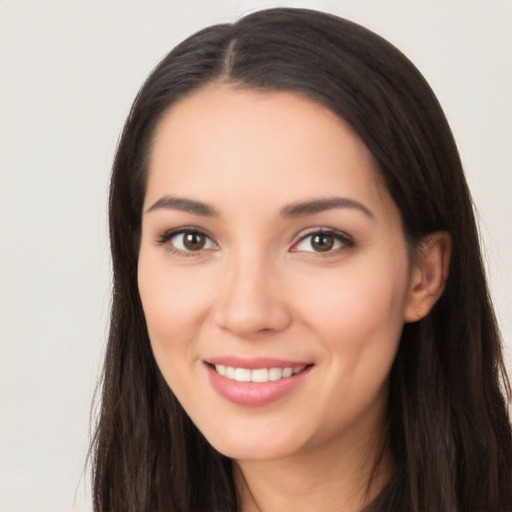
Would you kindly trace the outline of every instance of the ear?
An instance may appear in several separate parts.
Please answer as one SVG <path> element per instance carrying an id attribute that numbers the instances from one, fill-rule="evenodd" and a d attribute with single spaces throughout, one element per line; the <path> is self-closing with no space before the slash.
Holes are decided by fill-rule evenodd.
<path id="1" fill-rule="evenodd" d="M 443 293 L 448 275 L 451 252 L 451 237 L 447 232 L 442 231 L 429 234 L 420 241 L 416 250 L 416 257 L 412 268 L 409 293 L 404 310 L 404 322 L 415 322 L 426 316 Z"/>

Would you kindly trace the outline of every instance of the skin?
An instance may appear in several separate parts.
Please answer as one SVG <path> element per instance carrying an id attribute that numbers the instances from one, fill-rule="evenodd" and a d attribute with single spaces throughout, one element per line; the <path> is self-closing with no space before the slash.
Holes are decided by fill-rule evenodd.
<path id="1" fill-rule="evenodd" d="M 198 428 L 216 449 L 235 460 L 244 511 L 331 510 L 357 511 L 381 489 L 393 466 L 384 444 L 384 425 L 388 391 L 387 380 L 405 321 L 414 321 L 426 314 L 442 291 L 449 255 L 449 239 L 443 234 L 432 234 L 419 261 L 411 262 L 398 210 L 378 176 L 372 156 L 349 126 L 325 108 L 293 92 L 261 92 L 218 85 L 196 92 L 172 106 L 159 122 L 152 147 L 144 208 L 138 273 L 139 287 L 154 355 L 164 377 Z M 226 356 L 243 358 L 266 357 L 307 362 L 312 365 L 298 386 L 278 400 L 255 408 L 234 404 L 217 393 L 210 382 L 204 360 Z M 335 197 L 353 202 L 297 215 L 282 215 L 292 204 Z M 208 235 L 201 250 L 186 250 L 182 235 L 172 235 L 172 230 L 189 226 Z M 310 235 L 322 229 L 342 233 L 345 239 L 327 238 L 335 243 L 332 250 L 319 253 Z M 204 203 L 217 214 L 205 210 L 185 211 L 190 203 L 168 201 L 169 196 Z"/>

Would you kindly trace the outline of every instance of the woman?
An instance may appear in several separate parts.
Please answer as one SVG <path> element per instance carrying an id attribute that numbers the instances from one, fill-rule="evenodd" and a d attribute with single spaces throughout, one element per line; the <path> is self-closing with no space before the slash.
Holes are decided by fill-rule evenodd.
<path id="1" fill-rule="evenodd" d="M 332 16 L 308 10 L 276 9 L 250 14 L 235 24 L 210 27 L 185 40 L 160 63 L 140 90 L 124 129 L 114 164 L 110 196 L 110 231 L 114 269 L 114 290 L 109 343 L 106 356 L 101 413 L 94 441 L 94 500 L 96 511 L 260 511 L 310 510 L 447 512 L 512 510 L 511 428 L 505 402 L 510 393 L 501 355 L 499 336 L 485 281 L 471 201 L 452 134 L 433 93 L 413 65 L 390 44 L 360 26 Z"/>

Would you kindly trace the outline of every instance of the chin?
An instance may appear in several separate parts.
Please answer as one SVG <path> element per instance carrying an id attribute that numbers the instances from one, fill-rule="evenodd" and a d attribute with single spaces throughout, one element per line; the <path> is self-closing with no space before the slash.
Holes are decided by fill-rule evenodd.
<path id="1" fill-rule="evenodd" d="M 219 453 L 234 460 L 243 461 L 256 461 L 277 460 L 286 458 L 293 454 L 294 450 L 284 446 L 262 446 L 255 442 L 249 446 L 247 443 L 239 445 L 236 445 L 232 443 L 224 443 L 220 445 L 212 445 Z"/>
<path id="2" fill-rule="evenodd" d="M 285 458 L 290 456 L 297 452 L 306 442 L 291 435 L 289 429 L 285 429 L 278 433 L 267 428 L 266 432 L 264 426 L 262 430 L 238 428 L 236 429 L 224 428 L 221 433 L 203 432 L 209 443 L 220 453 L 232 459 L 239 460 L 273 460 Z"/>
<path id="3" fill-rule="evenodd" d="M 226 456 L 232 459 L 242 461 L 252 461 L 275 460 L 284 459 L 297 454 L 306 447 L 308 440 L 307 438 L 291 436 L 289 430 L 283 430 L 284 434 L 274 435 L 253 435 L 255 436 L 244 435 L 243 431 L 236 435 L 213 439 L 209 441 L 216 450 Z"/>

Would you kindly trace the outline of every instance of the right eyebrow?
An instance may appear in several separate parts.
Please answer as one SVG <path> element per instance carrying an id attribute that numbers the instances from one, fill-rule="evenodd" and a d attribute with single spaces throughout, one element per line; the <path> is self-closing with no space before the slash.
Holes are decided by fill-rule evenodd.
<path id="1" fill-rule="evenodd" d="M 209 204 L 185 198 L 169 196 L 163 196 L 155 202 L 152 206 L 147 209 L 145 213 L 148 213 L 160 209 L 177 210 L 201 216 L 215 217 L 218 216 L 218 212 Z"/>

